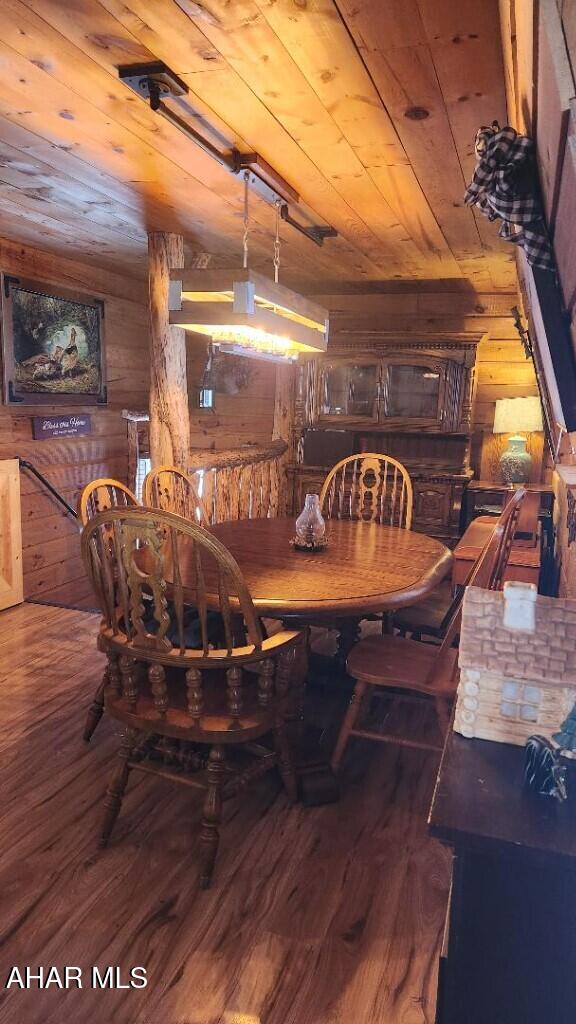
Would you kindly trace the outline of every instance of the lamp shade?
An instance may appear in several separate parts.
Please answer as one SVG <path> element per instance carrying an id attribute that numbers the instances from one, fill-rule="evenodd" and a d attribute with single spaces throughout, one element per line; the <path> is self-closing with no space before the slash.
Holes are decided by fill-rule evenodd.
<path id="1" fill-rule="evenodd" d="M 520 397 L 518 398 L 507 398 L 497 400 L 493 430 L 494 433 L 515 433 L 522 432 L 529 433 L 543 430 L 541 406 L 539 397 Z"/>

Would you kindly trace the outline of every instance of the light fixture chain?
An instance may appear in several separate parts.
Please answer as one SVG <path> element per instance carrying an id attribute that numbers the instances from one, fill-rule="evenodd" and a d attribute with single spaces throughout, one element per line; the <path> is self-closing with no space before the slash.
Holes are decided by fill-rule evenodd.
<path id="1" fill-rule="evenodd" d="M 249 190 L 248 186 L 249 182 L 249 171 L 244 171 L 244 217 L 243 221 L 244 225 L 243 240 L 243 268 L 247 270 L 249 259 Z"/>
<path id="2" fill-rule="evenodd" d="M 275 203 L 275 210 L 276 214 L 274 248 L 273 262 L 274 270 L 274 280 L 277 284 L 279 280 L 280 258 L 280 248 L 281 244 L 280 235 L 280 215 L 281 201 L 277 199 Z"/>

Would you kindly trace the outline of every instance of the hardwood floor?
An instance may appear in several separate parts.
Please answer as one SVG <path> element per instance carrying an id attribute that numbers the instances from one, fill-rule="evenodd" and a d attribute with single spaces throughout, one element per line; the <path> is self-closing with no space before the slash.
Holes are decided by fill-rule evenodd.
<path id="1" fill-rule="evenodd" d="M 340 803 L 317 808 L 290 807 L 272 775 L 228 806 L 213 888 L 203 893 L 197 883 L 199 804 L 196 793 L 142 775 L 132 778 L 110 848 L 97 852 L 96 831 L 105 781 L 117 744 L 115 724 L 104 718 L 89 748 L 80 740 L 84 715 L 101 671 L 101 657 L 95 650 L 96 615 L 30 604 L 0 614 L 1 750 L 2 760 L 0 1022 L 4 1024 L 348 1024 L 427 1024 L 432 1023 L 437 961 L 448 889 L 448 854 L 426 835 L 425 820 L 436 768 L 435 756 L 372 744 L 352 745 Z M 83 972 L 83 989 L 4 989 L 11 967 L 80 966 Z M 121 966 L 123 985 L 132 966 L 146 967 L 148 987 L 102 991 L 90 989 L 90 967 Z"/>

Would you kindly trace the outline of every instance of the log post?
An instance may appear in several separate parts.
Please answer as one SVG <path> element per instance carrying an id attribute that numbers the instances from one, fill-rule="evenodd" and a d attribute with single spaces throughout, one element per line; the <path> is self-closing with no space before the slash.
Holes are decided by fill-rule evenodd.
<path id="1" fill-rule="evenodd" d="M 291 445 L 294 416 L 294 368 L 292 364 L 286 365 L 278 365 L 276 369 L 274 416 L 273 425 L 273 439 L 281 438 Z"/>
<path id="2" fill-rule="evenodd" d="M 190 424 L 186 367 L 185 330 L 169 324 L 169 290 L 171 269 L 182 269 L 184 262 L 183 237 L 161 231 L 148 234 L 151 381 L 150 386 L 150 453 L 152 466 L 173 465 L 187 469 L 190 449 Z"/>
<path id="3" fill-rule="evenodd" d="M 290 463 L 295 461 L 294 442 L 295 384 L 295 367 L 291 364 L 277 366 L 276 373 L 274 414 L 273 425 L 273 440 L 281 438 L 287 442 L 288 446 L 287 450 L 278 461 L 279 479 L 279 498 L 278 503 L 280 516 L 285 514 L 286 508 L 292 502 L 288 500 L 287 473 L 287 467 Z"/>

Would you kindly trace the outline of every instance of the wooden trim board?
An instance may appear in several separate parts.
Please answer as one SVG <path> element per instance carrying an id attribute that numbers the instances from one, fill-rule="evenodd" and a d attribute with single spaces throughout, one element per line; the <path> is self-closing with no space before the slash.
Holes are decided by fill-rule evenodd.
<path id="1" fill-rule="evenodd" d="M 22 545 L 19 464 L 17 459 L 0 460 L 0 611 L 23 602 Z"/>

